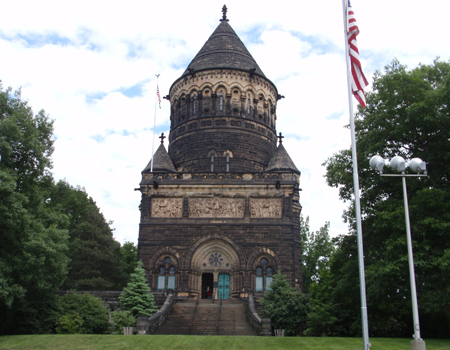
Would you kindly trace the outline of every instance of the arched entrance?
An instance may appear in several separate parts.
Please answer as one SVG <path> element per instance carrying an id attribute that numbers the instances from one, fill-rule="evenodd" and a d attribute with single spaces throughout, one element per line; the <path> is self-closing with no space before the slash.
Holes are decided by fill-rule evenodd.
<path id="1" fill-rule="evenodd" d="M 240 263 L 238 255 L 234 248 L 226 242 L 219 239 L 214 239 L 205 242 L 198 247 L 192 255 L 191 266 L 192 279 L 191 290 L 198 290 L 201 298 L 228 299 L 234 294 L 239 293 L 242 277 L 239 272 Z"/>

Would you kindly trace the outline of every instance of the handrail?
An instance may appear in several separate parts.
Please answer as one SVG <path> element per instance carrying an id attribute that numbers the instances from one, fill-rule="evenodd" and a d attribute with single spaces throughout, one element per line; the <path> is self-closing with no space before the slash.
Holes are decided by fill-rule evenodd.
<path id="1" fill-rule="evenodd" d="M 217 334 L 218 336 L 219 332 L 219 325 L 221 313 L 222 299 L 220 299 L 219 310 L 219 312 L 216 326 Z"/>
<path id="2" fill-rule="evenodd" d="M 144 316 L 139 316 L 137 320 L 137 328 L 138 332 L 140 331 L 145 332 L 142 334 L 149 334 L 150 331 L 155 331 L 166 319 L 169 314 L 172 310 L 174 302 L 174 298 L 172 294 L 169 294 L 166 299 L 162 307 L 154 314 L 150 317 Z"/>
<path id="3" fill-rule="evenodd" d="M 197 307 L 199 303 L 199 297 L 197 297 L 197 301 L 196 301 L 193 313 L 189 326 L 189 333 L 190 335 L 193 325 L 193 324 L 197 310 Z"/>
<path id="4" fill-rule="evenodd" d="M 271 322 L 270 318 L 261 318 L 258 314 L 255 309 L 255 305 L 254 296 L 251 294 L 249 294 L 248 299 L 247 310 L 246 315 L 247 319 L 252 326 L 257 332 L 258 335 L 268 336 L 272 336 L 272 329 Z"/>

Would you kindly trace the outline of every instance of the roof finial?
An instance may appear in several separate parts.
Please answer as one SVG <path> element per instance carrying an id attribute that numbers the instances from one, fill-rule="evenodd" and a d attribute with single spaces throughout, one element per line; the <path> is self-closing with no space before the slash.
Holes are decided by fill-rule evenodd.
<path id="1" fill-rule="evenodd" d="M 165 134 L 163 133 L 162 132 L 160 137 L 159 137 L 161 140 L 161 144 L 163 144 L 164 143 L 164 139 L 167 137 L 163 135 Z"/>
<path id="2" fill-rule="evenodd" d="M 279 134 L 280 135 L 276 137 L 279 138 L 279 144 L 283 143 L 282 142 L 282 138 L 283 140 L 284 136 L 283 137 L 281 131 Z"/>
<path id="3" fill-rule="evenodd" d="M 220 20 L 221 22 L 224 21 L 230 21 L 227 18 L 227 8 L 225 4 L 222 9 L 223 15 L 222 19 Z"/>

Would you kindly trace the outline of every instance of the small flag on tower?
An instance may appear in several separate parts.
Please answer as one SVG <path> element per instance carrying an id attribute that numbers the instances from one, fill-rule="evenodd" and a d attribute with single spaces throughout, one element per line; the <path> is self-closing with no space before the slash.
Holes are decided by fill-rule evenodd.
<path id="1" fill-rule="evenodd" d="M 350 1 L 348 1 L 347 12 L 347 37 L 348 43 L 352 77 L 352 92 L 355 97 L 362 107 L 366 107 L 366 103 L 364 89 L 368 84 L 368 83 L 362 71 L 356 37 L 359 33 L 359 29 L 357 25 L 353 10 L 351 6 Z"/>
<path id="2" fill-rule="evenodd" d="M 159 90 L 159 86 L 157 84 L 157 94 L 159 105 L 160 110 L 161 108 L 161 99 Z"/>

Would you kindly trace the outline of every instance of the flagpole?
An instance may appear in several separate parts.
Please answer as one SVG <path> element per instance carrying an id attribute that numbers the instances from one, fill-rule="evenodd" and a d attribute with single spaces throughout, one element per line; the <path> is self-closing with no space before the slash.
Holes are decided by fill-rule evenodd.
<path id="1" fill-rule="evenodd" d="M 357 160 L 355 129 L 352 94 L 351 87 L 351 71 L 347 30 L 347 10 L 348 0 L 342 0 L 343 8 L 344 30 L 347 73 L 348 96 L 350 120 L 352 151 L 353 175 L 354 194 L 355 196 L 355 207 L 357 230 L 358 261 L 359 267 L 360 290 L 363 339 L 364 350 L 368 350 L 370 346 L 368 330 L 368 322 L 366 296 L 365 276 L 364 267 L 363 240 L 362 235 L 361 214 L 360 203 L 359 182 Z"/>
<path id="2" fill-rule="evenodd" d="M 156 114 L 157 110 L 158 94 L 158 88 L 159 90 L 158 82 L 160 74 L 156 74 L 155 76 L 157 77 L 157 88 L 155 96 L 155 101 L 154 120 L 153 130 L 152 147 L 152 156 L 151 167 L 150 172 L 153 172 L 154 156 L 154 143 L 156 131 Z"/>

